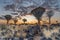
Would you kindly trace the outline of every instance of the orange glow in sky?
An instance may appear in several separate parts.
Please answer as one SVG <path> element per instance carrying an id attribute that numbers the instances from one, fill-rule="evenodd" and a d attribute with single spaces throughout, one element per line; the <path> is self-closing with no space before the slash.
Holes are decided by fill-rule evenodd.
<path id="1" fill-rule="evenodd" d="M 25 23 L 21 20 L 23 19 L 25 19 L 23 18 L 27 19 L 26 23 L 28 23 L 33 24 L 38 22 L 36 18 L 32 15 L 24 15 L 26 16 L 21 16 L 21 19 L 18 18 L 18 20 L 17 24 Z M 49 23 L 49 20 L 45 19 L 47 18 L 42 18 L 42 21 L 40 21 L 42 25 L 43 23 L 44 22 Z M 1 24 L 5 23 L 5 25 L 7 21 L 5 20 L 1 20 L 0 18 L 0 24 Z M 55 21 L 57 20 L 52 18 L 50 19 L 52 20 L 51 23 L 57 23 Z M 13 19 L 12 21 L 11 19 L 9 23 L 14 23 Z"/>

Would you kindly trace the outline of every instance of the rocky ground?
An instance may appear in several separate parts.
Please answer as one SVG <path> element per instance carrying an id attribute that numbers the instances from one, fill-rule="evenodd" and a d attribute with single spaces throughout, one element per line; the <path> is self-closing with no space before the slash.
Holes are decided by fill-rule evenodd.
<path id="1" fill-rule="evenodd" d="M 15 25 L 17 26 L 13 25 L 8 25 L 10 26 L 5 25 L 1 25 L 0 28 L 0 40 L 60 40 L 60 27 L 57 26 L 49 29 L 48 30 L 46 26 L 46 29 L 44 26 L 42 29 L 38 34 L 36 30 L 37 29 L 38 31 L 38 28 L 33 25 L 32 26 L 30 25 L 21 25 L 19 26 Z M 35 34 L 36 34 L 36 35 L 35 36 Z"/>

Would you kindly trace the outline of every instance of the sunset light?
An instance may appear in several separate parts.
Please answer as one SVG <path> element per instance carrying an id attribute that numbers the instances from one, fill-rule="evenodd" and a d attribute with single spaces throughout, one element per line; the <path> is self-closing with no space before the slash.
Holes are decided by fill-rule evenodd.
<path id="1" fill-rule="evenodd" d="M 60 40 L 60 0 L 0 0 L 0 40 Z"/>

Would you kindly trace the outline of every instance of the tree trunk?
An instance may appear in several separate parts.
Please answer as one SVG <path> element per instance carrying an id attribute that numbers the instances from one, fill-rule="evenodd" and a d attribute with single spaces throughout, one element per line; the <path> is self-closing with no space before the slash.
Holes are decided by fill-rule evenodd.
<path id="1" fill-rule="evenodd" d="M 41 19 L 38 19 L 38 24 L 40 27 L 41 30 L 41 21 L 40 23 Z"/>
<path id="2" fill-rule="evenodd" d="M 49 16 L 49 25 L 48 29 L 50 27 L 51 23 L 51 18 Z"/>
<path id="3" fill-rule="evenodd" d="M 17 22 L 15 21 L 14 21 L 14 22 L 15 27 Z"/>
<path id="4" fill-rule="evenodd" d="M 38 18 L 38 24 L 40 27 L 40 20 Z"/>
<path id="5" fill-rule="evenodd" d="M 9 22 L 9 21 L 8 19 L 7 22 L 7 26 Z"/>
<path id="6" fill-rule="evenodd" d="M 14 23 L 15 25 L 16 27 L 16 23 Z"/>
<path id="7" fill-rule="evenodd" d="M 25 26 L 25 21 L 24 24 Z"/>
<path id="8" fill-rule="evenodd" d="M 38 24 L 39 28 L 38 33 L 39 34 L 42 32 L 41 25 L 40 21 L 42 20 L 38 20 Z"/>

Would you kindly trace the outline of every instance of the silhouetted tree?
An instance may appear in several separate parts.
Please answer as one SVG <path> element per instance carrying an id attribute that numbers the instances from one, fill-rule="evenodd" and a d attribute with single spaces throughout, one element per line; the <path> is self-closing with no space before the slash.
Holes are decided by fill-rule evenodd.
<path id="1" fill-rule="evenodd" d="M 25 25 L 25 22 L 28 20 L 24 18 L 23 21 Z"/>
<path id="2" fill-rule="evenodd" d="M 13 18 L 15 26 L 18 21 L 18 19 L 17 18 Z"/>
<path id="3" fill-rule="evenodd" d="M 49 26 L 51 23 L 51 18 L 54 14 L 52 10 L 51 10 L 47 12 L 47 16 L 49 17 Z"/>
<path id="4" fill-rule="evenodd" d="M 7 21 L 7 25 L 9 21 L 10 20 L 12 19 L 12 16 L 10 15 L 6 15 L 4 16 Z"/>
<path id="5" fill-rule="evenodd" d="M 30 12 L 37 18 L 38 22 L 38 25 L 40 25 L 41 16 L 42 16 L 45 11 L 45 8 L 41 7 L 39 7 L 34 9 Z"/>

